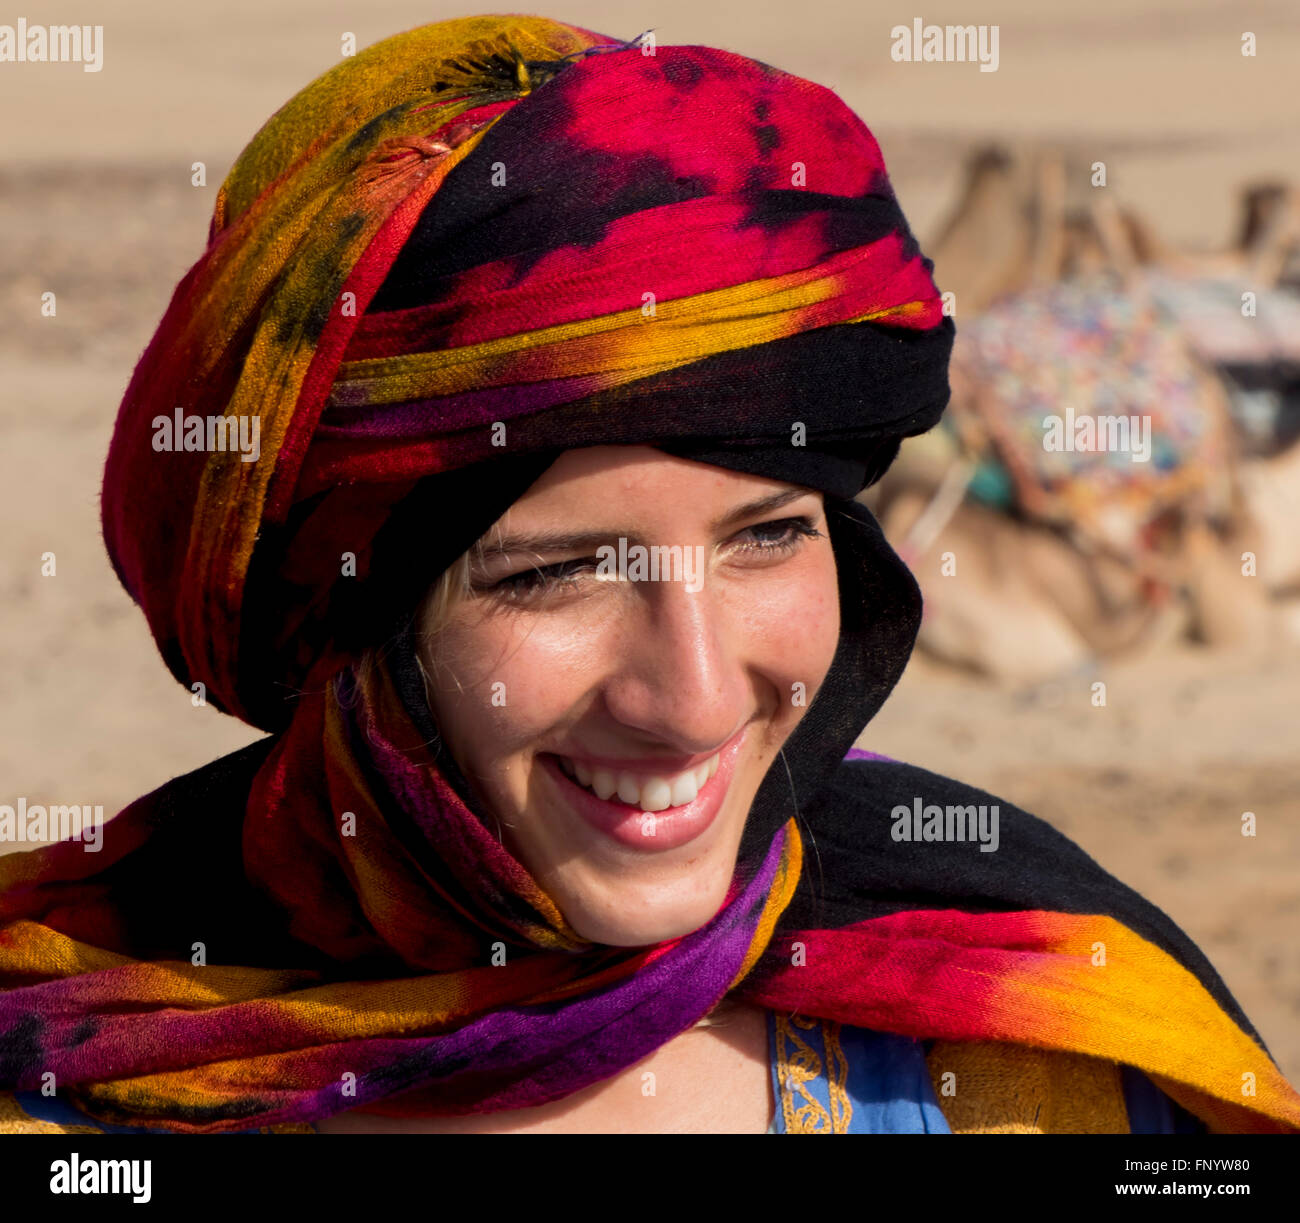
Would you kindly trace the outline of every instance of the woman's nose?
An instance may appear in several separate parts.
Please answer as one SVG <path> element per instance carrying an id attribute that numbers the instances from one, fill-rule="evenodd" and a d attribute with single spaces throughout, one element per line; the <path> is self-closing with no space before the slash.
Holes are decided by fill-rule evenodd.
<path id="1" fill-rule="evenodd" d="M 633 728 L 685 755 L 719 748 L 751 717 L 754 703 L 743 639 L 722 603 L 710 595 L 708 584 L 694 592 L 681 582 L 648 582 L 633 602 L 636 609 L 622 620 L 615 660 L 604 689 L 607 708 L 623 727 Z"/>

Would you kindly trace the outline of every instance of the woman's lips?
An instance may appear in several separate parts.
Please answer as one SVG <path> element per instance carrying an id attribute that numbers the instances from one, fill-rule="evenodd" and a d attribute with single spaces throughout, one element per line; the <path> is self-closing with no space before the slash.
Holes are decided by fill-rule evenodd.
<path id="1" fill-rule="evenodd" d="M 686 844 L 704 832 L 714 821 L 726 796 L 746 735 L 746 726 L 720 750 L 718 769 L 690 803 L 656 812 L 648 812 L 618 800 L 617 795 L 605 801 L 588 789 L 580 785 L 561 768 L 557 757 L 548 753 L 539 754 L 538 758 L 548 775 L 553 778 L 563 800 L 590 826 L 626 847 L 649 853 L 665 851 Z"/>

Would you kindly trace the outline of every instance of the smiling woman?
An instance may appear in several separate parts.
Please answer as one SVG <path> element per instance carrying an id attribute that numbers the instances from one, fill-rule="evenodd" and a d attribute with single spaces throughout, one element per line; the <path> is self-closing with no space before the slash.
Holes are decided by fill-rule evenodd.
<path id="1" fill-rule="evenodd" d="M 508 513 L 510 536 L 476 558 L 469 593 L 425 619 L 430 706 L 454 756 L 504 841 L 582 937 L 597 943 L 634 947 L 678 938 L 702 926 L 721 908 L 734 873 L 742 832 L 760 784 L 804 711 L 789 695 L 802 683 L 811 701 L 830 667 L 839 637 L 838 581 L 820 494 L 670 456 L 650 447 L 594 447 L 566 452 Z M 582 538 L 703 549 L 707 565 L 701 590 L 693 593 L 683 581 L 610 581 L 600 576 Z M 571 543 L 546 543 L 545 535 L 578 527 Z"/>
<path id="2" fill-rule="evenodd" d="M 98 855 L 70 841 L 0 858 L 0 1129 L 771 1132 L 1279 1131 L 1300 1129 L 1300 1103 L 1209 963 L 1172 922 L 1041 821 L 958 782 L 853 748 L 905 668 L 921 619 L 918 587 L 857 497 L 945 407 L 953 325 L 893 193 L 875 138 L 830 90 L 725 50 L 628 44 L 541 17 L 473 17 L 412 30 L 346 60 L 275 112 L 219 190 L 207 250 L 182 282 L 123 399 L 105 474 L 104 534 L 111 557 L 176 677 L 270 737 L 141 797 L 107 825 Z M 170 411 L 257 422 L 258 455 L 152 446 L 153 420 Z M 932 833 L 895 841 L 895 812 L 996 806 L 996 843 Z"/>

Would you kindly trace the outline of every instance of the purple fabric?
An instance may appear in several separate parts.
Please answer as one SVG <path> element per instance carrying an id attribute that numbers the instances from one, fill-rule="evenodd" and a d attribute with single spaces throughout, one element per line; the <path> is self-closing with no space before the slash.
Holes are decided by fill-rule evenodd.
<path id="1" fill-rule="evenodd" d="M 537 1105 L 603 1079 L 626 1062 L 629 1048 L 641 1059 L 686 1029 L 722 997 L 742 964 L 777 871 L 787 839 L 784 827 L 777 834 L 758 873 L 713 919 L 632 976 L 598 992 L 539 1007 L 502 1007 L 447 1034 L 404 1041 L 369 1040 L 338 1047 L 339 1069 L 356 1073 L 355 1096 L 341 1102 L 337 1085 L 316 1094 L 285 1092 L 285 1105 L 270 1122 L 314 1119 L 393 1095 L 395 1082 L 413 1087 L 438 1074 L 440 1104 L 475 1112 Z M 535 1094 L 539 1084 L 544 1089 L 543 1101 Z"/>
<path id="2" fill-rule="evenodd" d="M 371 437 L 436 439 L 456 430 L 532 413 L 586 396 L 602 386 L 598 375 L 577 375 L 566 378 L 556 378 L 536 384 L 496 387 L 447 395 L 434 399 L 375 405 L 365 399 L 365 387 L 337 387 L 329 408 L 318 427 L 321 437 L 344 440 Z"/>
<path id="3" fill-rule="evenodd" d="M 895 759 L 884 755 L 855 747 L 850 749 L 844 758 L 846 761 L 859 760 L 869 760 L 882 761 L 892 763 L 899 763 Z"/>

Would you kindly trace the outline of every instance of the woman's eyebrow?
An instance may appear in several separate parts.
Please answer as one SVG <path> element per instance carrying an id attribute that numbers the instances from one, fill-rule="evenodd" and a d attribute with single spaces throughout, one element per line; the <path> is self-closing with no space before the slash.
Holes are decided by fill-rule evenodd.
<path id="1" fill-rule="evenodd" d="M 576 532 L 559 530 L 506 536 L 483 545 L 480 555 L 485 560 L 504 554 L 584 551 L 608 544 L 611 539 L 626 538 L 630 546 L 643 542 L 635 532 L 612 527 L 602 530 Z M 815 494 L 815 490 L 792 488 L 738 506 L 710 524 L 710 530 L 716 534 L 745 519 L 776 510 L 796 500 Z"/>

